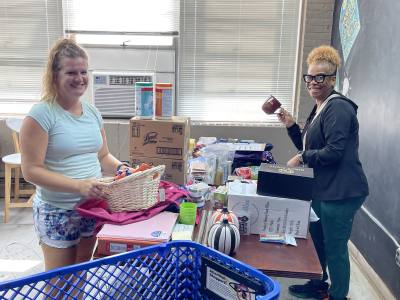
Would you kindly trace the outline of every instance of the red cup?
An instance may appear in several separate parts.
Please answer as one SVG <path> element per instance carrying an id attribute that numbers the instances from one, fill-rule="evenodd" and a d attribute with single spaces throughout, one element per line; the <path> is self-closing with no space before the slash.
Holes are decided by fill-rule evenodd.
<path id="1" fill-rule="evenodd" d="M 269 96 L 262 106 L 262 110 L 267 114 L 274 114 L 281 106 L 281 104 L 273 95 Z"/>

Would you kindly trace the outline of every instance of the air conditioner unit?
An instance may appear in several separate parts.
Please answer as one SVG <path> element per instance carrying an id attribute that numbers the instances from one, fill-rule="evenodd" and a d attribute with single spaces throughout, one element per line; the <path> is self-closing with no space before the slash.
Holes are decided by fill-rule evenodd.
<path id="1" fill-rule="evenodd" d="M 155 82 L 154 73 L 126 72 L 122 72 L 114 71 L 116 72 L 102 71 L 92 71 L 93 102 L 104 118 L 130 118 L 135 116 L 135 82 Z"/>

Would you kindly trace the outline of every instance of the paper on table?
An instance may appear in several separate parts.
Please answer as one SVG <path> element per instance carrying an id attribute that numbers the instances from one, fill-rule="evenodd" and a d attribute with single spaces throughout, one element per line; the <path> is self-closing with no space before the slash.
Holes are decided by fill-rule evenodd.
<path id="1" fill-rule="evenodd" d="M 193 231 L 194 229 L 194 225 L 181 224 L 177 223 L 174 228 L 172 234 L 172 240 L 192 240 Z"/>
<path id="2" fill-rule="evenodd" d="M 319 219 L 319 217 L 318 217 L 313 209 L 314 208 L 311 208 L 310 213 L 310 222 L 317 222 Z"/>
<path id="3" fill-rule="evenodd" d="M 280 234 L 260 233 L 260 242 L 278 243 L 283 244 L 295 246 L 297 246 L 297 243 L 295 238 L 293 235 L 281 233 L 282 234 Z"/>

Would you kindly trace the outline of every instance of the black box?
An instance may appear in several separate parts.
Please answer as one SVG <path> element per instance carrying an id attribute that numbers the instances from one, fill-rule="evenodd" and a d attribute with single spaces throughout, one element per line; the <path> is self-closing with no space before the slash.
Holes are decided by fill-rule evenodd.
<path id="1" fill-rule="evenodd" d="M 257 194 L 286 198 L 305 200 L 311 200 L 314 182 L 314 174 L 312 168 L 296 167 L 293 168 L 282 165 L 274 164 L 267 164 L 263 163 L 260 167 L 258 175 L 257 190 Z"/>

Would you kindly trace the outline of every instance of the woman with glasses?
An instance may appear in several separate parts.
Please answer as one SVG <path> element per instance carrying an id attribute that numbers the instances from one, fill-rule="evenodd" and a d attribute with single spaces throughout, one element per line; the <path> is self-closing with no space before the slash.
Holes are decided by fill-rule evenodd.
<path id="1" fill-rule="evenodd" d="M 328 46 L 320 46 L 310 52 L 307 59 L 308 71 L 303 77 L 310 96 L 315 100 L 315 104 L 302 131 L 291 115 L 284 109 L 278 115 L 279 120 L 287 127 L 288 134 L 292 141 L 299 151 L 295 156 L 288 161 L 287 166 L 296 167 L 305 164 L 314 169 L 315 185 L 313 192 L 312 206 L 320 220 L 310 224 L 310 231 L 323 271 L 323 280 L 312 280 L 303 285 L 293 285 L 289 287 L 289 291 L 292 295 L 302 298 L 313 298 L 322 299 L 329 294 L 329 299 L 346 299 L 349 290 L 350 272 L 350 267 L 347 243 L 350 237 L 354 216 L 357 211 L 361 206 L 369 192 L 367 180 L 358 156 L 359 137 L 358 133 L 357 106 L 354 102 L 335 91 L 336 73 L 340 65 L 340 56 L 335 48 Z M 331 285 L 326 282 L 328 278 L 327 267 L 328 267 Z"/>

